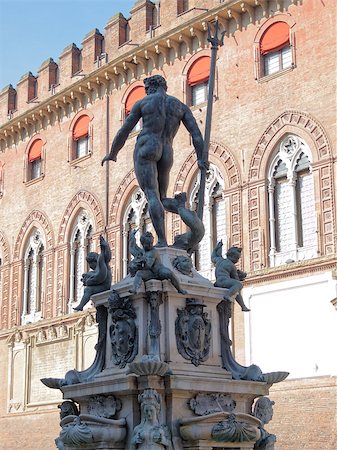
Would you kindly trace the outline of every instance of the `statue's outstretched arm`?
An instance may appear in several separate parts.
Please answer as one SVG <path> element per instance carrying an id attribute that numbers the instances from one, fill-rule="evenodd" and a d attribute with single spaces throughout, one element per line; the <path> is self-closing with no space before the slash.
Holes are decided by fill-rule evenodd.
<path id="1" fill-rule="evenodd" d="M 126 119 L 123 125 L 117 133 L 112 143 L 110 153 L 104 157 L 102 161 L 102 166 L 106 160 L 110 160 L 115 161 L 117 160 L 117 156 L 120 150 L 124 145 L 130 133 L 134 128 L 140 119 L 141 117 L 140 101 L 136 102 L 127 118 Z"/>

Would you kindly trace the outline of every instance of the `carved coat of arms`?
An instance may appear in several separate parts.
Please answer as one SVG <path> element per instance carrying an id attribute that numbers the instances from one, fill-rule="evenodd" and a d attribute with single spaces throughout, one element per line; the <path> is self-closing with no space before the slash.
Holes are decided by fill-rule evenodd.
<path id="1" fill-rule="evenodd" d="M 138 351 L 138 330 L 135 322 L 136 314 L 131 302 L 130 299 L 121 299 L 116 291 L 112 291 L 109 297 L 109 313 L 111 317 L 110 336 L 112 348 L 112 360 L 119 368 L 123 368 L 134 359 Z"/>
<path id="2" fill-rule="evenodd" d="M 211 334 L 211 324 L 207 313 L 203 312 L 203 309 L 206 305 L 196 299 L 186 299 L 186 304 L 185 308 L 177 309 L 177 318 L 175 324 L 175 330 L 177 347 L 178 351 L 184 358 L 190 360 L 196 367 L 202 362 L 206 361 L 209 355 Z"/>

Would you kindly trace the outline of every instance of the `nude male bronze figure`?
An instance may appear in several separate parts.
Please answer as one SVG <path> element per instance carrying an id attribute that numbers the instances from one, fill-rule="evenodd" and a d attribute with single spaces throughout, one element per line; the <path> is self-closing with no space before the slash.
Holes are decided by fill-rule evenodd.
<path id="1" fill-rule="evenodd" d="M 144 79 L 146 97 L 135 103 L 128 117 L 112 142 L 110 153 L 103 158 L 102 165 L 109 160 L 116 161 L 118 153 L 125 143 L 127 138 L 138 122 L 142 117 L 143 127 L 137 138 L 134 153 L 134 167 L 138 183 L 145 195 L 149 206 L 149 213 L 158 238 L 157 246 L 168 246 L 165 234 L 164 211 L 166 201 L 170 202 L 170 198 L 166 200 L 170 172 L 173 162 L 173 140 L 182 122 L 191 135 L 193 143 L 197 156 L 199 168 L 204 170 L 209 166 L 203 159 L 203 148 L 204 144 L 202 136 L 191 110 L 177 98 L 166 94 L 167 86 L 165 79 L 158 74 Z"/>

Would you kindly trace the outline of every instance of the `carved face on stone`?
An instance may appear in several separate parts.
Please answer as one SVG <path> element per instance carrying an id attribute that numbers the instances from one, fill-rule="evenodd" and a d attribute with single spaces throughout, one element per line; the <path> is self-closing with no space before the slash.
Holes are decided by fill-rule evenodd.
<path id="1" fill-rule="evenodd" d="M 173 266 L 180 272 L 185 275 L 189 275 L 188 276 L 192 275 L 192 268 L 193 266 L 191 258 L 187 256 L 180 255 L 173 259 Z"/>
<path id="2" fill-rule="evenodd" d="M 156 417 L 157 414 L 155 406 L 151 404 L 145 404 L 143 407 L 144 420 L 153 421 L 157 418 Z"/>
<path id="3" fill-rule="evenodd" d="M 126 355 L 129 351 L 129 340 L 131 333 L 130 326 L 128 322 L 129 321 L 118 321 L 116 324 L 114 332 L 114 338 L 116 346 L 115 348 L 117 356 L 122 356 Z"/>

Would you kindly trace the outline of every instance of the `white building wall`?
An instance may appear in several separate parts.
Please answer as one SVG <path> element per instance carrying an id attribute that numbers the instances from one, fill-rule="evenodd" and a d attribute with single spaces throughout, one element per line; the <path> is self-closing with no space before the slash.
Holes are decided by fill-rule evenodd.
<path id="1" fill-rule="evenodd" d="M 337 295 L 337 282 L 330 271 L 316 276 L 310 276 L 292 280 L 245 288 L 243 292 L 246 305 L 251 309 L 251 313 L 245 314 L 246 356 L 246 365 L 254 363 L 260 366 L 263 372 L 278 371 L 289 371 L 292 378 L 328 375 L 337 375 L 337 358 L 335 352 L 335 344 L 337 340 L 337 313 L 331 302 Z"/>

